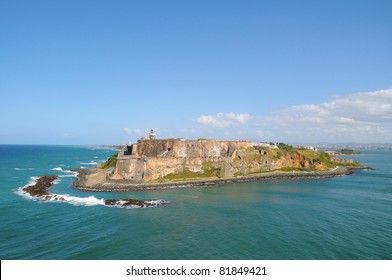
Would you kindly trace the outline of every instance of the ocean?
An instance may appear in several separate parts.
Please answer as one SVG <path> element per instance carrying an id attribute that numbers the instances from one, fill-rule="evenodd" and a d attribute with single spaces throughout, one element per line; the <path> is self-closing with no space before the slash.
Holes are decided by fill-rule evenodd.
<path id="1" fill-rule="evenodd" d="M 108 149 L 83 146 L 50 146 L 0 145 L 0 258 L 8 260 L 18 259 L 63 260 L 71 259 L 112 260 L 136 259 L 169 260 L 211 260 L 254 260 L 263 259 L 280 260 L 303 259 L 307 260 L 352 259 L 392 259 L 392 151 L 363 151 L 358 155 L 353 156 L 355 160 L 377 169 L 356 171 L 353 175 L 327 179 L 283 180 L 256 182 L 218 186 L 122 193 L 90 193 L 71 189 L 75 174 L 71 169 L 84 167 L 88 168 L 104 161 L 116 151 Z M 56 174 L 60 176 L 50 191 L 63 196 L 65 201 L 36 201 L 23 194 L 21 188 L 32 183 L 40 175 Z M 167 204 L 149 208 L 117 208 L 103 205 L 103 199 L 132 198 L 147 200 L 165 200 Z"/>

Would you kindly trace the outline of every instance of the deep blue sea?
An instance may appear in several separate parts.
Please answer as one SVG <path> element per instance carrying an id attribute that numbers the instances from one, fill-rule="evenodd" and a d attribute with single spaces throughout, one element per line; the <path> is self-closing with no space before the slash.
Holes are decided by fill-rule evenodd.
<path id="1" fill-rule="evenodd" d="M 286 180 L 245 183 L 224 186 L 123 193 L 91 193 L 74 190 L 71 186 L 75 176 L 69 169 L 93 166 L 103 161 L 116 151 L 91 147 L 63 146 L 30 146 L 0 145 L 0 259 L 158 259 L 284 259 L 392 259 L 392 151 L 363 151 L 353 158 L 363 164 L 375 167 L 375 171 L 359 171 L 352 175 L 328 179 Z M 61 177 L 52 188 L 51 192 L 64 195 L 67 201 L 53 202 L 37 201 L 27 197 L 20 191 L 21 187 L 33 183 L 36 176 L 56 174 Z M 101 198 L 163 199 L 169 203 L 158 207 L 126 209 L 103 206 Z"/>

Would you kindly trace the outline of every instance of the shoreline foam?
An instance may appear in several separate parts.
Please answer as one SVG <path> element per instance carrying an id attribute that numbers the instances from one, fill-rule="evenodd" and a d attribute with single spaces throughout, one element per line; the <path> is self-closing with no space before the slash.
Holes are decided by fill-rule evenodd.
<path id="1" fill-rule="evenodd" d="M 89 206 L 102 205 L 111 207 L 124 208 L 141 208 L 154 207 L 159 206 L 163 204 L 167 204 L 167 202 L 161 199 L 157 200 L 148 200 L 144 201 L 136 199 L 131 199 L 127 198 L 123 199 L 100 199 L 93 196 L 85 197 L 79 197 L 73 196 L 66 194 L 60 194 L 50 193 L 49 190 L 54 183 L 55 185 L 55 181 L 59 179 L 59 176 L 55 175 L 45 175 L 47 176 L 34 177 L 29 184 L 23 187 L 18 190 L 19 194 L 23 195 L 31 199 L 49 202 L 66 202 L 72 205 L 77 206 Z"/>

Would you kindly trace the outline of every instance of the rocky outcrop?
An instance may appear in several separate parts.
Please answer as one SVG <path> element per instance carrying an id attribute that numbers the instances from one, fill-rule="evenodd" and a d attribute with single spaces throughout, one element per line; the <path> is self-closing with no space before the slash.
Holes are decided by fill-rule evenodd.
<path id="1" fill-rule="evenodd" d="M 320 161 L 314 159 L 317 158 L 317 152 L 311 152 L 314 153 L 313 160 L 296 151 L 288 151 L 281 149 L 268 149 L 255 145 L 249 141 L 229 141 L 207 140 L 203 139 L 197 140 L 170 139 L 162 140 L 154 140 L 144 139 L 138 141 L 138 143 L 128 146 L 126 150 L 118 155 L 116 166 L 113 173 L 109 178 L 113 180 L 126 181 L 137 184 L 153 182 L 165 180 L 166 177 L 175 174 L 182 174 L 186 177 L 209 178 L 213 177 L 220 178 L 226 178 L 242 176 L 280 169 L 289 168 L 309 170 L 325 170 L 328 168 Z"/>
<path id="2" fill-rule="evenodd" d="M 195 173 L 204 173 L 205 171 L 203 167 L 204 163 L 212 163 L 220 165 L 228 159 L 232 161 L 238 150 L 252 147 L 252 143 L 248 141 L 222 141 L 201 139 L 197 140 L 170 139 L 162 140 L 152 140 L 145 139 L 137 141 L 138 143 L 128 146 L 126 150 L 117 157 L 117 164 L 111 179 L 124 180 L 130 180 L 137 183 L 151 182 L 169 175 L 187 171 Z"/>
<path id="3" fill-rule="evenodd" d="M 51 201 L 65 201 L 66 199 L 64 195 L 51 193 L 48 191 L 58 177 L 58 176 L 52 175 L 39 177 L 34 185 L 30 185 L 21 189 L 31 197 L 38 200 Z M 142 208 L 159 206 L 160 205 L 168 203 L 163 200 L 153 200 L 145 201 L 134 199 L 108 199 L 103 201 L 106 206 L 109 206 L 125 208 L 135 207 Z"/>
<path id="4" fill-rule="evenodd" d="M 48 189 L 52 186 L 54 181 L 59 177 L 54 175 L 50 175 L 48 176 L 43 176 L 39 178 L 38 179 L 34 185 L 30 185 L 24 188 L 23 187 L 23 191 L 27 193 L 31 196 L 33 197 L 40 198 L 50 199 L 52 195 L 48 192 Z"/>
<path id="5" fill-rule="evenodd" d="M 110 206 L 125 208 L 136 206 L 137 207 L 143 208 L 150 207 L 154 207 L 158 205 L 167 204 L 167 202 L 163 200 L 143 201 L 135 199 L 112 199 L 108 200 L 105 200 L 105 205 Z"/>

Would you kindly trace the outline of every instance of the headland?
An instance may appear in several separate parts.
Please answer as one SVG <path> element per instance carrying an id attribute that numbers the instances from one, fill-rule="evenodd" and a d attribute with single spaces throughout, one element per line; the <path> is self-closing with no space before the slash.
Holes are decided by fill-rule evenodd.
<path id="1" fill-rule="evenodd" d="M 74 188 L 85 191 L 108 192 L 108 191 L 121 192 L 188 187 L 199 186 L 211 186 L 254 181 L 285 179 L 329 178 L 351 174 L 355 169 L 368 169 L 350 159 L 341 159 L 331 156 L 324 152 L 300 147 L 295 148 L 289 145 L 281 143 L 277 144 L 254 143 L 250 141 L 232 141 L 200 139 L 196 140 L 174 139 L 141 139 L 136 143 L 128 145 L 120 152 L 112 156 L 106 163 L 94 168 L 76 170 L 79 174 L 73 185 Z"/>

